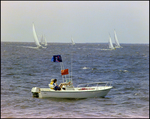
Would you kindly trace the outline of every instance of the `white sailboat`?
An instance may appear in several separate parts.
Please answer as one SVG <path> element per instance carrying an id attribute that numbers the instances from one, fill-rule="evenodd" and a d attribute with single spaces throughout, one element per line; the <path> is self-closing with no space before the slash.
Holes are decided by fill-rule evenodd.
<path id="1" fill-rule="evenodd" d="M 47 46 L 47 42 L 45 37 L 44 36 L 45 46 Z"/>
<path id="2" fill-rule="evenodd" d="M 36 44 L 38 48 L 42 48 L 42 47 L 39 42 L 35 29 L 34 24 L 33 22 L 33 33 L 35 44 Z"/>
<path id="3" fill-rule="evenodd" d="M 117 49 L 115 48 L 114 48 L 110 35 L 109 36 L 109 43 L 108 41 L 109 45 L 109 48 L 113 50 L 113 49 Z"/>
<path id="4" fill-rule="evenodd" d="M 73 39 L 74 38 L 71 38 L 72 44 L 73 45 L 75 45 L 75 43 Z"/>
<path id="5" fill-rule="evenodd" d="M 41 41 L 41 45 L 44 45 L 45 43 L 43 35 L 42 34 Z"/>
<path id="6" fill-rule="evenodd" d="M 116 44 L 115 48 L 124 48 L 122 47 L 121 47 L 118 41 L 117 34 L 116 36 L 116 31 L 114 29 L 114 34 L 115 44 Z"/>
<path id="7" fill-rule="evenodd" d="M 47 46 L 47 42 L 45 37 L 42 35 L 41 40 L 41 45 L 46 46 Z"/>

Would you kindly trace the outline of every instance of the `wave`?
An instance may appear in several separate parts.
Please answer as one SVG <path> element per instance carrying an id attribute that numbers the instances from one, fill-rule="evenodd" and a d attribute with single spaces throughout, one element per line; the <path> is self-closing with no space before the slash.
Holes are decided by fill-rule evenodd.
<path id="1" fill-rule="evenodd" d="M 121 72 L 128 72 L 128 70 L 118 70 Z"/>
<path id="2" fill-rule="evenodd" d="M 97 68 L 92 68 L 92 70 L 97 70 Z"/>
<path id="3" fill-rule="evenodd" d="M 81 69 L 91 69 L 88 67 L 84 67 Z"/>

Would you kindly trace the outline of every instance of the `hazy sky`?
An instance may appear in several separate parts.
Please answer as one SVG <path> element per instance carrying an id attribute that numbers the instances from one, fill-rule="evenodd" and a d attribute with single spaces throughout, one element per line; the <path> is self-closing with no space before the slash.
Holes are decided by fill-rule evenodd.
<path id="1" fill-rule="evenodd" d="M 107 43 L 109 39 L 109 32 L 114 43 L 114 29 L 116 30 L 119 42 L 122 43 L 149 43 L 149 1 L 89 1 L 1 1 L 1 41 L 24 42 L 34 42 L 32 30 L 32 24 L 34 21 L 35 29 L 39 39 L 40 39 L 42 34 L 44 34 L 48 42 L 62 42 L 67 43 L 71 42 L 71 35 L 76 43 Z"/>

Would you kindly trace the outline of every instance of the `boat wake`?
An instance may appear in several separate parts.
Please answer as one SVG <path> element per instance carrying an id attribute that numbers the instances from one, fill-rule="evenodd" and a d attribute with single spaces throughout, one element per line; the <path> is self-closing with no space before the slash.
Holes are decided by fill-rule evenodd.
<path id="1" fill-rule="evenodd" d="M 102 50 L 113 50 L 111 49 L 99 49 Z"/>
<path id="2" fill-rule="evenodd" d="M 16 46 L 18 47 L 22 47 L 35 49 L 42 49 L 43 48 L 46 49 L 48 47 L 43 47 L 42 45 L 42 48 L 37 47 L 27 46 Z"/>
<path id="3" fill-rule="evenodd" d="M 115 50 L 113 49 L 96 49 L 99 50 Z"/>
<path id="4" fill-rule="evenodd" d="M 16 46 L 19 47 L 29 48 L 36 49 L 40 49 L 38 47 L 34 47 L 28 46 Z"/>

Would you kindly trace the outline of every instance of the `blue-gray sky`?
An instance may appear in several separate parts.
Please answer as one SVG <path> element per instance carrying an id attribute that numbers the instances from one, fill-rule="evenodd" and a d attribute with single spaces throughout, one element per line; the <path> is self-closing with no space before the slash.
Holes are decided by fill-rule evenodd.
<path id="1" fill-rule="evenodd" d="M 114 29 L 116 30 L 119 42 L 122 43 L 149 43 L 149 1 L 89 1 L 1 1 L 1 41 L 20 42 L 34 42 L 32 30 L 32 24 L 34 21 L 36 31 L 39 39 L 43 33 L 46 38 L 48 43 L 55 42 L 62 42 L 67 43 L 71 42 L 71 35 L 76 43 L 107 43 L 109 39 L 109 32 L 111 36 L 114 43 Z"/>

